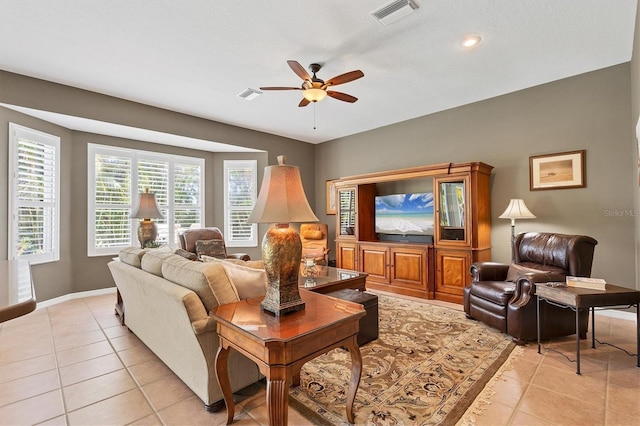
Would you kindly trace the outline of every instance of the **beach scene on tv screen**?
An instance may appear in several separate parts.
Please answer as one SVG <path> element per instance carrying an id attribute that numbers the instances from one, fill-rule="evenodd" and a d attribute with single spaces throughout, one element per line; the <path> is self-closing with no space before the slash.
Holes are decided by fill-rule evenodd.
<path id="1" fill-rule="evenodd" d="M 375 197 L 375 225 L 377 233 L 409 235 L 433 235 L 434 229 L 434 199 L 432 193 L 414 193 L 412 194 L 399 194 L 380 196 Z"/>

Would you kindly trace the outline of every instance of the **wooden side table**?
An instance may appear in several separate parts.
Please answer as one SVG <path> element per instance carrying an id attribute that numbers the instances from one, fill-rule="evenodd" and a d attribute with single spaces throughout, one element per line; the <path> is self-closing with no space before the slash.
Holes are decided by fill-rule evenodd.
<path id="1" fill-rule="evenodd" d="M 637 367 L 640 367 L 640 291 L 610 284 L 606 284 L 606 290 L 595 290 L 578 287 L 557 286 L 556 283 L 536 283 L 537 333 L 538 353 L 541 353 L 540 306 L 540 299 L 557 306 L 572 309 L 576 314 L 576 345 L 577 367 L 576 374 L 580 375 L 580 345 L 579 322 L 579 310 L 584 309 L 589 309 L 591 313 L 592 343 L 592 348 L 595 348 L 595 325 L 594 308 L 598 307 L 627 305 L 636 307 L 636 317 Z"/>
<path id="2" fill-rule="evenodd" d="M 216 373 L 227 408 L 227 425 L 234 420 L 234 404 L 227 367 L 229 350 L 233 348 L 255 362 L 267 380 L 266 400 L 270 425 L 287 425 L 289 386 L 300 385 L 300 370 L 306 362 L 335 348 L 344 347 L 349 351 L 352 362 L 351 379 L 348 389 L 346 411 L 348 422 L 354 423 L 353 406 L 362 371 L 362 360 L 357 341 L 359 319 L 366 314 L 362 305 L 300 289 L 300 294 L 306 305 L 304 310 L 277 317 L 260 309 L 260 299 L 250 299 L 219 306 L 211 312 L 217 323 L 217 331 L 220 337 L 220 345 L 216 358 Z"/>

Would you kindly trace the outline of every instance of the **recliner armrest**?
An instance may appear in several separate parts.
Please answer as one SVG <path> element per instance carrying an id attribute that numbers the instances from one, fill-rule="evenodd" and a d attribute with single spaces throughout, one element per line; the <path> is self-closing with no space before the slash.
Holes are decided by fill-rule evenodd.
<path id="1" fill-rule="evenodd" d="M 230 259 L 237 259 L 245 261 L 247 261 L 251 260 L 250 256 L 248 254 L 244 253 L 236 253 L 232 254 L 227 254 L 227 256 L 226 257 Z"/>
<path id="2" fill-rule="evenodd" d="M 558 281 L 565 282 L 565 276 L 557 273 L 527 273 L 518 279 L 515 284 L 516 284 L 513 298 L 511 300 L 510 305 L 517 306 L 525 306 L 535 294 L 535 283 L 544 283 Z"/>
<path id="3" fill-rule="evenodd" d="M 507 277 L 509 266 L 508 264 L 493 262 L 474 262 L 470 268 L 470 273 L 474 282 L 483 281 L 505 281 Z"/>

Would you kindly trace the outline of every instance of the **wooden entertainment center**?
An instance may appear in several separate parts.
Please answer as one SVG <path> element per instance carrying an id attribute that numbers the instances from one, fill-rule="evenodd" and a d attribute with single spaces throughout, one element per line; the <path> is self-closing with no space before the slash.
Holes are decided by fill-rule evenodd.
<path id="1" fill-rule="evenodd" d="M 491 260 L 491 248 L 490 175 L 493 167 L 480 162 L 458 163 L 447 163 L 339 178 L 335 181 L 336 197 L 336 263 L 339 268 L 357 270 L 368 274 L 367 287 L 417 297 L 462 303 L 463 288 L 470 283 L 469 267 L 473 262 Z M 415 242 L 408 238 L 400 238 L 396 241 L 381 240 L 375 229 L 375 196 L 417 183 L 423 191 L 426 186 L 433 192 L 434 201 L 433 218 L 434 224 L 433 241 Z"/>

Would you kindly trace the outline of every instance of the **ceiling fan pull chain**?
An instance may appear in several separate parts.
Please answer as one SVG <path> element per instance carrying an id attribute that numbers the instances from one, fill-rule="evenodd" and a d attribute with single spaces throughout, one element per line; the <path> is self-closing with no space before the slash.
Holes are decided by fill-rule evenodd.
<path id="1" fill-rule="evenodd" d="M 313 129 L 316 130 L 316 103 L 318 102 L 313 102 L 314 115 L 313 119 L 314 123 L 313 125 Z"/>

